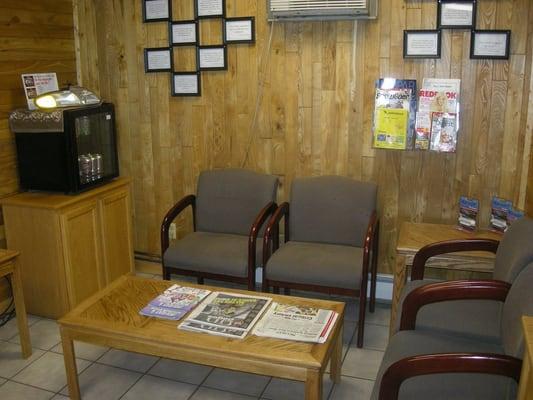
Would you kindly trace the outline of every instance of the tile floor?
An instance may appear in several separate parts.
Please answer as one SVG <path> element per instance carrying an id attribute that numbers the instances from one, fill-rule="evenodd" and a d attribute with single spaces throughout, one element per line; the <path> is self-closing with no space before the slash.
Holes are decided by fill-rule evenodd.
<path id="1" fill-rule="evenodd" d="M 253 399 L 292 400 L 303 399 L 304 391 L 303 383 L 197 365 L 80 343 L 75 343 L 82 398 L 102 400 L 122 399 L 131 400 L 155 398 L 159 400 L 248 400 Z M 16 323 L 13 319 L 0 329 L 0 400 L 68 399 L 59 333 L 55 321 L 32 316 L 29 319 L 33 350 L 33 355 L 27 360 L 22 360 Z M 390 306 L 378 304 L 374 314 L 368 313 L 365 331 L 365 345 L 363 349 L 356 348 L 354 337 L 357 313 L 357 301 L 343 298 L 347 303 L 344 340 L 344 353 L 341 384 L 333 385 L 328 376 L 324 377 L 324 400 L 365 400 L 370 397 L 375 377 L 387 343 Z M 148 274 L 138 274 L 143 276 L 156 277 Z"/>

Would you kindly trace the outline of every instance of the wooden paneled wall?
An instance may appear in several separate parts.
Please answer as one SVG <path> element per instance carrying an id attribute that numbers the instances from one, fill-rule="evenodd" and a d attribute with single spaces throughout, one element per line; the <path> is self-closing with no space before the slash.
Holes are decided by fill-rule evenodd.
<path id="1" fill-rule="evenodd" d="M 390 273 L 399 224 L 404 220 L 455 223 L 459 195 L 475 196 L 481 200 L 481 226 L 487 226 L 490 198 L 494 195 L 505 196 L 524 208 L 531 143 L 533 110 L 531 90 L 533 29 L 533 5 L 530 0 L 478 0 L 478 29 L 512 29 L 511 57 L 509 61 L 469 60 L 469 30 L 447 30 L 443 32 L 442 57 L 438 60 L 404 60 L 402 56 L 403 30 L 436 28 L 436 0 L 380 0 L 379 18 L 374 21 L 283 23 L 267 24 L 265 0 L 227 0 L 227 16 L 256 16 L 257 41 L 254 46 L 242 45 L 228 47 L 228 71 L 202 73 L 202 96 L 198 98 L 174 98 L 170 96 L 169 74 L 144 74 L 143 48 L 169 45 L 166 23 L 143 24 L 141 20 L 141 2 L 132 0 L 74 0 L 80 82 L 116 103 L 118 114 L 119 148 L 121 173 L 134 178 L 136 251 L 159 254 L 159 224 L 166 210 L 183 195 L 194 192 L 198 173 L 205 168 L 243 167 L 279 175 L 281 183 L 279 201 L 288 199 L 290 184 L 294 177 L 327 174 L 339 174 L 377 182 L 379 186 L 379 209 L 382 225 L 380 271 Z M 436 154 L 425 152 L 375 150 L 371 148 L 371 122 L 375 79 L 381 77 L 414 78 L 421 84 L 423 77 L 462 78 L 462 99 L 461 129 L 457 154 Z M 201 44 L 221 43 L 220 20 L 201 21 Z M 190 48 L 178 48 L 175 55 L 176 70 L 194 69 L 194 51 Z M 192 19 L 192 0 L 174 1 L 174 19 Z M 190 230 L 189 221 L 181 219 L 178 225 L 179 235 Z"/>

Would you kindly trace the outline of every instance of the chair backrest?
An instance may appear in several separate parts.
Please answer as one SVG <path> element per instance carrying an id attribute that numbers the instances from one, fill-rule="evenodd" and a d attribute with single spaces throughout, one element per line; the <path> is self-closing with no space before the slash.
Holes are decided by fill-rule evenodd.
<path id="1" fill-rule="evenodd" d="M 377 184 L 357 181 L 350 178 L 338 176 L 321 176 L 323 177 L 294 178 L 291 189 L 289 225 L 290 231 L 290 239 L 297 241 L 349 245 L 362 247 L 371 214 L 376 208 Z"/>
<path id="2" fill-rule="evenodd" d="M 524 266 L 533 261 L 533 219 L 527 218 L 521 218 L 512 224 L 503 236 L 497 251 L 493 275 L 493 279 L 500 280 L 512 283 Z"/>
<path id="3" fill-rule="evenodd" d="M 200 231 L 248 235 L 251 227 L 256 217 L 263 207 L 272 201 L 276 201 L 278 180 L 276 176 L 268 175 L 242 169 L 226 169 L 220 170 L 204 171 L 199 175 L 196 204 L 196 229 Z"/>
<path id="4" fill-rule="evenodd" d="M 505 352 L 507 354 L 521 359 L 523 355 L 524 340 L 521 319 L 522 315 L 533 316 L 533 262 L 530 262 L 522 269 L 513 282 L 503 307 L 501 322 L 501 336 Z"/>

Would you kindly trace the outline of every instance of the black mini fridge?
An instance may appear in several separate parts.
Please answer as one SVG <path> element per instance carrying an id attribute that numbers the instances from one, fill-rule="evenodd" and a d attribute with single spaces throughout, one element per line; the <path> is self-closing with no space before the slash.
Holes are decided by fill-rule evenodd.
<path id="1" fill-rule="evenodd" d="M 109 103 L 103 103 L 98 106 L 94 106 L 43 111 L 16 110 L 10 114 L 10 127 L 15 136 L 20 186 L 22 190 L 59 191 L 70 194 L 74 194 L 104 183 L 119 175 L 116 139 L 114 106 Z"/>

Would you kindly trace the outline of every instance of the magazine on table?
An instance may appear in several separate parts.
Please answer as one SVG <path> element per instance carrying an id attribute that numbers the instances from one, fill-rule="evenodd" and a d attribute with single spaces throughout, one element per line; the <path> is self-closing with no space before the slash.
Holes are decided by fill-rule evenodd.
<path id="1" fill-rule="evenodd" d="M 173 320 L 179 320 L 211 292 L 210 290 L 182 286 L 175 284 L 165 290 L 162 294 L 158 296 L 142 309 L 139 312 L 141 315 Z"/>
<path id="2" fill-rule="evenodd" d="M 507 221 L 508 214 L 512 206 L 512 201 L 496 197 L 493 197 L 491 203 L 491 209 L 490 226 L 491 230 L 501 233 L 505 232 L 508 228 Z"/>
<path id="3" fill-rule="evenodd" d="M 476 229 L 477 221 L 477 217 L 479 209 L 479 201 L 476 199 L 468 198 L 461 195 L 459 203 L 459 216 L 458 220 L 459 228 L 463 230 L 469 231 L 473 231 Z"/>
<path id="4" fill-rule="evenodd" d="M 282 304 L 274 302 L 254 329 L 253 334 L 258 336 L 317 343 L 324 343 L 327 339 L 339 314 L 331 310 L 321 309 L 310 307 Z"/>
<path id="5" fill-rule="evenodd" d="M 271 302 L 271 298 L 232 293 L 220 292 L 213 292 L 201 305 L 191 312 L 191 314 L 179 325 L 179 329 L 208 333 L 236 338 L 243 338 L 250 330 L 261 316 Z"/>

